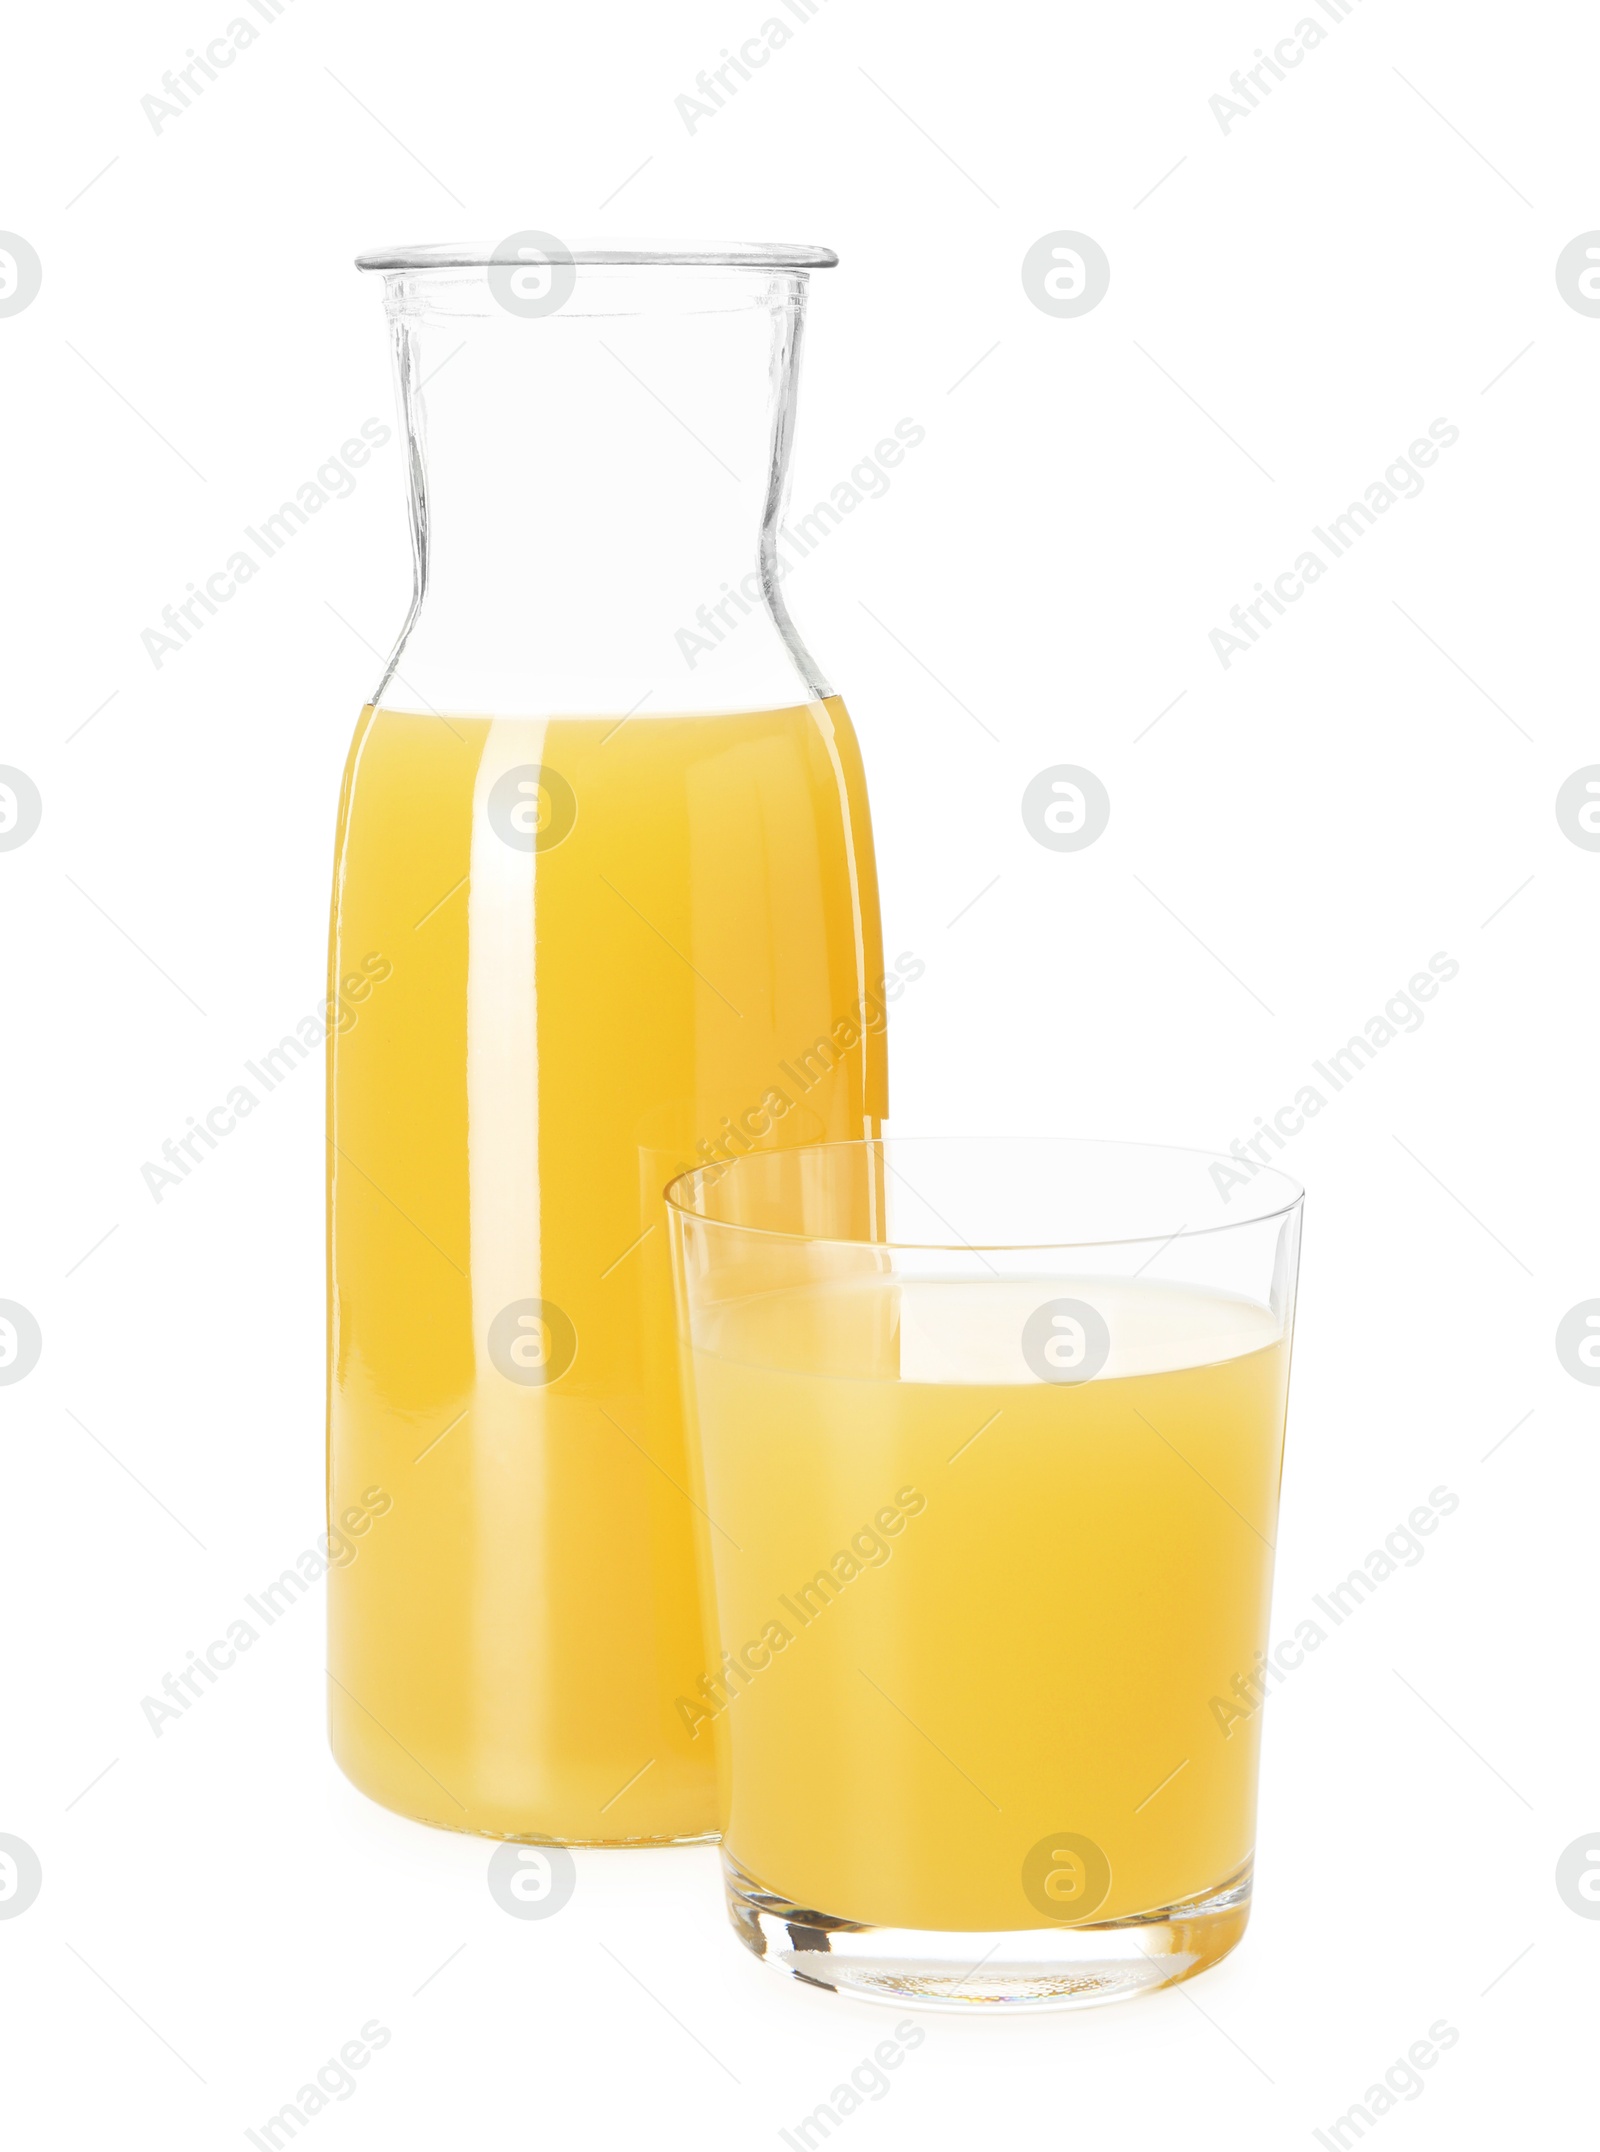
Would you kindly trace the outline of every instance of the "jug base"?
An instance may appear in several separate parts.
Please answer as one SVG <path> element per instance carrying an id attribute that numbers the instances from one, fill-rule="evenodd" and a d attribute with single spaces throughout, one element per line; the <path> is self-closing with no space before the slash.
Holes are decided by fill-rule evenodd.
<path id="1" fill-rule="evenodd" d="M 569 1822 L 555 1802 L 523 1803 L 479 1796 L 471 1786 L 446 1786 L 414 1757 L 415 1770 L 396 1776 L 369 1768 L 373 1759 L 343 1754 L 337 1737 L 330 1745 L 333 1760 L 351 1787 L 374 1804 L 417 1824 L 494 1841 L 513 1841 L 573 1848 L 657 1847 L 717 1842 L 720 1832 L 709 1823 L 702 1824 L 695 1812 L 704 1813 L 704 1803 L 686 1798 L 677 1804 L 678 1816 L 669 1809 L 658 1829 L 589 1828 L 576 1816 Z"/>

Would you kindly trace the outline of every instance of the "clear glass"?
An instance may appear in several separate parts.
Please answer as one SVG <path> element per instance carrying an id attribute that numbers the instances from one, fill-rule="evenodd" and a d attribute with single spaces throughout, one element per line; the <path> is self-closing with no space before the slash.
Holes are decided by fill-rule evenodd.
<path id="1" fill-rule="evenodd" d="M 407 438 L 414 582 L 412 607 L 373 700 L 391 707 L 486 716 L 638 716 L 780 708 L 828 698 L 831 690 L 788 615 L 780 586 L 800 548 L 787 534 L 780 545 L 809 281 L 807 268 L 783 265 L 792 254 L 830 261 L 824 249 L 748 248 L 614 260 L 617 250 L 577 249 L 567 266 L 497 269 L 485 249 L 413 249 L 362 258 L 382 268 L 396 387 Z"/>
<path id="2" fill-rule="evenodd" d="M 329 1508 L 341 1552 L 330 1575 L 330 1738 L 345 1772 L 375 1800 L 437 1825 L 567 1843 L 653 1843 L 708 1835 L 715 1825 L 713 1769 L 674 1705 L 704 1664 L 662 1191 L 672 1174 L 740 1148 L 873 1134 L 885 1110 L 884 979 L 867 797 L 851 723 L 786 616 L 778 548 L 807 281 L 819 250 L 744 247 L 672 255 L 614 248 L 519 266 L 479 248 L 402 249 L 379 255 L 403 429 L 415 582 L 409 614 L 353 739 L 340 809 L 331 940 L 329 1072 Z"/>
<path id="3" fill-rule="evenodd" d="M 1249 1917 L 1263 1682 L 1272 1573 L 1302 1200 L 1285 1175 L 1182 1149 L 1067 1141 L 984 1139 L 967 1142 L 863 1141 L 755 1155 L 691 1172 L 669 1188 L 711 1652 L 678 1708 L 717 1757 L 724 1869 L 733 1925 L 752 1952 L 807 1983 L 874 2000 L 985 2008 L 1096 2004 L 1191 1978 L 1235 1947 Z"/>

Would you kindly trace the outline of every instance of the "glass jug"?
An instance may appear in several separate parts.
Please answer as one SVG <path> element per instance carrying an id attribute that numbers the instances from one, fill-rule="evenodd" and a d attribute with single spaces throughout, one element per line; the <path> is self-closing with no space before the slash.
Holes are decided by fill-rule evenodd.
<path id="1" fill-rule="evenodd" d="M 835 262 L 824 249 L 736 245 L 691 252 L 562 247 L 524 233 L 499 248 L 431 246 L 370 253 L 357 266 L 382 274 L 406 451 L 414 584 L 408 618 L 353 736 L 339 812 L 331 930 L 328 1134 L 330 1717 L 334 1756 L 358 1788 L 398 1812 L 456 1829 L 569 1843 L 657 1843 L 712 1835 L 717 1814 L 705 1699 L 719 1679 L 702 1630 L 695 1570 L 696 1513 L 684 1455 L 663 1186 L 685 1168 L 757 1148 L 876 1135 L 886 1109 L 885 998 L 875 870 L 861 761 L 848 717 L 788 618 L 779 545 L 809 271 Z"/>

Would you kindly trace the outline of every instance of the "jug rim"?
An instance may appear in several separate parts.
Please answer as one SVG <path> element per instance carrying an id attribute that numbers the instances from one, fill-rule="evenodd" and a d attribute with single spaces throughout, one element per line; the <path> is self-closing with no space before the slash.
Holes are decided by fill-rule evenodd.
<path id="1" fill-rule="evenodd" d="M 803 243 L 772 243 L 741 240 L 681 243 L 623 240 L 563 242 L 546 233 L 529 232 L 493 244 L 481 241 L 450 241 L 392 244 L 362 252 L 354 260 L 360 271 L 417 272 L 439 269 L 481 268 L 518 260 L 517 252 L 508 252 L 516 239 L 548 239 L 576 266 L 735 268 L 762 270 L 801 270 L 837 267 L 839 255 L 828 247 Z"/>

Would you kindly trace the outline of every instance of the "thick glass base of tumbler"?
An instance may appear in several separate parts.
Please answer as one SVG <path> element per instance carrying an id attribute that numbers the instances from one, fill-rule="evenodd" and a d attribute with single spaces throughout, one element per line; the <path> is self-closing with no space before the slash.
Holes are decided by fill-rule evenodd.
<path id="1" fill-rule="evenodd" d="M 1251 1864 L 1200 1896 L 1113 1922 L 1004 1931 L 940 1931 L 866 1926 L 794 1904 L 752 1878 L 724 1851 L 723 1864 L 730 1916 L 740 1938 L 753 1954 L 796 1980 L 859 1999 L 895 2005 L 968 2011 L 1063 2009 L 1103 2004 L 1157 1991 L 1209 1969 L 1232 1951 L 1243 1935 L 1250 1909 Z"/>

